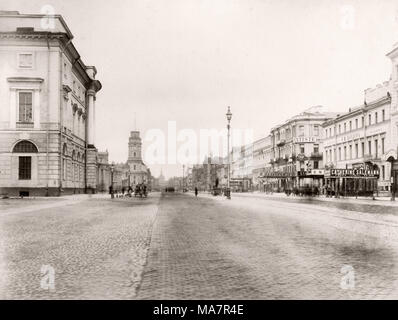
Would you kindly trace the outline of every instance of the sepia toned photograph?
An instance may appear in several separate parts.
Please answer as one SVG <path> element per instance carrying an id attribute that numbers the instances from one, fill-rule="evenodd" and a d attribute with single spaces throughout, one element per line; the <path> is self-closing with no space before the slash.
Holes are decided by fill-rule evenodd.
<path id="1" fill-rule="evenodd" d="M 394 0 L 73 0 L 0 0 L 0 300 L 115 300 L 152 301 L 153 306 L 142 319 L 192 318 L 248 316 L 247 300 L 397 300 L 398 294 L 398 2 Z M 188 306 L 177 301 L 199 301 Z"/>

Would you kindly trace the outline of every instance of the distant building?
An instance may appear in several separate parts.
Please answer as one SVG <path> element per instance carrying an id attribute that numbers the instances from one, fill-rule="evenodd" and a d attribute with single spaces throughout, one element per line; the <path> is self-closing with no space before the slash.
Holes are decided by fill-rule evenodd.
<path id="1" fill-rule="evenodd" d="M 225 187 L 227 184 L 227 167 L 225 163 L 223 158 L 213 157 L 207 157 L 203 164 L 199 164 L 195 165 L 189 170 L 188 179 L 189 183 L 189 187 L 192 189 L 196 187 L 202 191 L 211 191 L 215 187 Z"/>
<path id="2" fill-rule="evenodd" d="M 129 176 L 130 184 L 134 185 L 142 183 L 147 183 L 150 177 L 148 174 L 148 169 L 144 163 L 142 159 L 142 142 L 140 136 L 140 131 L 132 131 L 130 134 L 128 146 L 128 158 L 127 162 L 129 169 Z"/>
<path id="3" fill-rule="evenodd" d="M 252 171 L 253 179 L 253 188 L 256 190 L 265 191 L 264 186 L 264 181 L 262 178 L 266 171 L 270 169 L 271 165 L 270 163 L 271 159 L 272 148 L 271 141 L 271 136 L 269 135 L 261 139 L 257 140 L 253 143 L 253 173 Z"/>
<path id="4" fill-rule="evenodd" d="M 109 161 L 109 155 L 108 151 L 104 151 L 106 152 L 98 152 L 98 162 L 97 160 L 98 168 L 98 176 L 97 191 L 100 192 L 109 192 L 109 188 L 111 185 L 111 171 Z"/>

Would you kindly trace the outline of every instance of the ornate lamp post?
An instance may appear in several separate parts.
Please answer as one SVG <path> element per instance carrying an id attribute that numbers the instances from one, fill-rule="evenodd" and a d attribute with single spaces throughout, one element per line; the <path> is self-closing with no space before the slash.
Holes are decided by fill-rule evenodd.
<path id="1" fill-rule="evenodd" d="M 228 163 L 227 168 L 228 166 L 227 177 L 227 198 L 230 199 L 231 199 L 230 179 L 230 126 L 231 128 L 230 123 L 232 118 L 232 114 L 229 106 L 228 105 L 228 110 L 226 115 L 228 123 L 227 124 L 228 135 L 227 140 L 227 145 L 228 159 Z"/>
<path id="2" fill-rule="evenodd" d="M 113 182 L 114 181 L 113 177 L 114 171 L 114 166 L 115 168 L 114 162 L 112 162 L 111 169 L 111 196 L 112 200 L 114 197 Z"/>

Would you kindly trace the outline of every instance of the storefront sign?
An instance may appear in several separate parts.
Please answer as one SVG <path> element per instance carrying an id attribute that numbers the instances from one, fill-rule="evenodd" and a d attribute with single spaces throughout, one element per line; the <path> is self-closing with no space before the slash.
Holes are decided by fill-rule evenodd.
<path id="1" fill-rule="evenodd" d="M 360 169 L 356 168 L 354 169 L 334 169 L 326 170 L 325 173 L 325 177 L 379 177 L 379 170 L 373 169 Z"/>
<path id="2" fill-rule="evenodd" d="M 317 140 L 317 138 L 315 137 L 295 137 L 294 139 L 293 137 L 293 142 L 296 143 L 307 143 L 316 142 Z"/>
<path id="3" fill-rule="evenodd" d="M 318 169 L 310 169 L 312 170 L 308 170 L 298 171 L 298 176 L 302 176 L 300 177 L 307 176 L 319 176 L 324 175 L 324 170 Z"/>
<path id="4" fill-rule="evenodd" d="M 262 178 L 281 178 L 294 177 L 295 175 L 294 173 L 290 172 L 280 172 L 274 171 L 276 172 L 267 172 L 260 176 Z"/>

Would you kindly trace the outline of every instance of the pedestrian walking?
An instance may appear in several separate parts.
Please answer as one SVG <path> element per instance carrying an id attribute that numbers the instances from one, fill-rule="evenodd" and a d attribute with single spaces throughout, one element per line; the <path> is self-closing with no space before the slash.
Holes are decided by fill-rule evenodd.
<path id="1" fill-rule="evenodd" d="M 198 189 L 199 188 L 195 187 L 195 195 L 197 198 L 198 194 Z"/>

